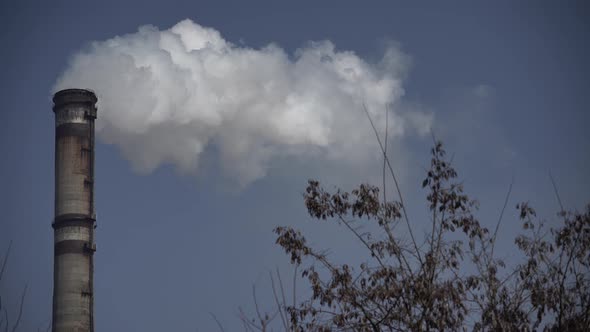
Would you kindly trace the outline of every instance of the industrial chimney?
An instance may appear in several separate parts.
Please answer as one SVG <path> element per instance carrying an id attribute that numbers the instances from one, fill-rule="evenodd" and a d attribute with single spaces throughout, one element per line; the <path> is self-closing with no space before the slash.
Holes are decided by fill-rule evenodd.
<path id="1" fill-rule="evenodd" d="M 68 89 L 57 92 L 53 97 L 55 118 L 55 216 L 52 226 L 54 230 L 54 280 L 52 328 L 54 332 L 69 331 L 94 331 L 93 310 L 93 255 L 95 250 L 94 231 L 96 224 L 94 205 L 94 124 L 97 110 L 95 106 L 97 99 L 93 92 L 82 89 Z"/>

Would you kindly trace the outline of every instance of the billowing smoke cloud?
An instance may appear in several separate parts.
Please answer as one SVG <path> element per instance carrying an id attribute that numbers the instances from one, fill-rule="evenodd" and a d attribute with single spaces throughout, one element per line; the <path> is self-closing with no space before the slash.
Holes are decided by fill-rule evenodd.
<path id="1" fill-rule="evenodd" d="M 369 63 L 350 51 L 338 51 L 330 41 L 311 42 L 290 55 L 274 44 L 258 49 L 237 46 L 223 39 L 218 31 L 185 19 L 166 31 L 152 26 L 143 26 L 135 33 L 97 42 L 74 56 L 68 68 L 56 82 L 54 90 L 78 87 L 93 89 L 99 97 L 99 117 L 97 123 L 97 133 L 104 142 L 117 145 L 138 171 L 148 173 L 164 163 L 174 164 L 183 172 L 197 172 L 200 160 L 206 151 L 214 151 L 219 165 L 229 177 L 244 185 L 265 175 L 273 158 L 324 158 L 346 162 L 376 156 L 366 151 L 376 151 L 375 139 L 362 107 L 364 102 L 378 127 L 383 127 L 385 105 L 393 105 L 390 114 L 390 137 L 399 137 L 409 128 L 427 131 L 432 120 L 427 114 L 398 112 L 395 106 L 403 95 L 402 81 L 408 66 L 408 57 L 394 47 L 388 48 L 378 63 Z"/>

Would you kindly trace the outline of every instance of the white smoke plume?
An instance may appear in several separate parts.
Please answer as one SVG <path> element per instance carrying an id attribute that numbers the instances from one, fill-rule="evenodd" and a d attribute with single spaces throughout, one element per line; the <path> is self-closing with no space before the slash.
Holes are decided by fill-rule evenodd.
<path id="1" fill-rule="evenodd" d="M 378 128 L 383 128 L 386 105 L 390 105 L 389 122 L 390 138 L 401 137 L 409 127 L 422 131 L 430 126 L 432 116 L 414 111 L 406 114 L 395 109 L 404 92 L 402 85 L 409 59 L 395 47 L 389 47 L 378 63 L 369 63 L 350 51 L 338 51 L 330 41 L 311 42 L 290 55 L 274 43 L 260 49 L 238 46 L 227 41 L 214 29 L 201 26 L 185 19 L 166 31 L 152 26 L 142 26 L 134 33 L 92 43 L 89 48 L 74 55 L 68 67 L 55 84 L 54 91 L 69 88 L 87 88 L 95 91 L 99 99 L 98 107 L 97 134 L 104 142 L 117 145 L 137 171 L 149 172 L 166 163 L 175 164 L 182 172 L 197 173 L 204 151 L 215 151 L 219 165 L 230 178 L 244 185 L 264 176 L 274 158 L 324 158 L 346 162 L 376 156 L 366 151 L 378 151 L 374 135 L 363 110 L 364 102 Z"/>

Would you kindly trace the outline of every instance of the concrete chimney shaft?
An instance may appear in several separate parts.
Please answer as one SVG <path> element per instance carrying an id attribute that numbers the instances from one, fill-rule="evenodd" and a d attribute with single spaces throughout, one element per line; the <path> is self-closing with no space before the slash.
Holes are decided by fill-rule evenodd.
<path id="1" fill-rule="evenodd" d="M 94 124 L 97 110 L 95 106 L 97 99 L 93 92 L 81 89 L 68 89 L 57 92 L 53 97 L 55 118 L 55 217 L 52 225 L 54 230 L 54 280 L 52 328 L 54 332 L 94 331 L 93 313 L 93 255 L 95 250 L 94 231 L 96 224 L 94 205 Z"/>

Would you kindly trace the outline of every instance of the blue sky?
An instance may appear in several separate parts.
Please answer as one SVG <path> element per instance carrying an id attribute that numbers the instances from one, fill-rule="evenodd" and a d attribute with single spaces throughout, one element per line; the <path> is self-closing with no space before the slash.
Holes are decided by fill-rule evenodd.
<path id="1" fill-rule="evenodd" d="M 37 2 L 22 1 L 17 4 L 3 2 L 0 12 L 2 124 L 1 136 L 0 197 L 3 214 L 0 223 L 0 252 L 14 241 L 8 268 L 0 286 L 5 304 L 14 312 L 22 286 L 29 284 L 21 330 L 33 330 L 48 325 L 51 314 L 53 236 L 50 224 L 53 217 L 53 172 L 54 134 L 51 95 L 55 83 L 78 51 L 90 49 L 89 43 L 136 32 L 139 26 L 150 24 L 163 31 L 188 18 L 199 25 L 217 30 L 225 40 L 243 48 L 258 50 L 273 42 L 291 59 L 311 41 L 331 40 L 337 51 L 351 51 L 368 64 L 377 63 L 391 44 L 409 58 L 402 81 L 404 95 L 398 100 L 399 114 L 431 114 L 433 132 L 447 144 L 468 192 L 481 201 L 480 220 L 493 225 L 512 177 L 514 188 L 501 234 L 506 238 L 504 255 L 510 257 L 511 237 L 518 228 L 513 208 L 518 201 L 529 200 L 551 224 L 558 208 L 547 172 L 551 169 L 566 208 L 581 208 L 590 201 L 589 85 L 590 64 L 588 8 L 584 2 L 464 2 L 421 4 L 382 1 L 369 4 L 349 1 L 247 2 L 169 1 L 165 2 L 105 1 L 83 4 L 69 1 Z M 223 149 L 213 144 L 200 156 L 204 167 L 186 173 L 166 162 L 146 174 L 136 172 L 122 148 L 102 136 L 96 150 L 96 204 L 98 220 L 95 277 L 96 331 L 210 330 L 216 327 L 208 312 L 213 312 L 231 331 L 240 325 L 236 315 L 238 305 L 251 310 L 251 285 L 256 283 L 262 301 L 269 305 L 267 270 L 279 267 L 286 276 L 291 272 L 286 257 L 274 243 L 273 226 L 291 225 L 304 230 L 314 244 L 331 250 L 338 259 L 355 258 L 355 241 L 337 226 L 310 222 L 300 197 L 308 178 L 318 178 L 332 185 L 341 184 L 347 188 L 361 181 L 374 181 L 380 173 L 379 160 L 312 160 L 291 155 L 270 160 L 263 176 L 237 187 L 224 169 L 224 159 L 216 157 Z M 424 193 L 419 190 L 432 138 L 409 129 L 390 140 L 390 152 L 417 229 L 421 231 Z"/>

